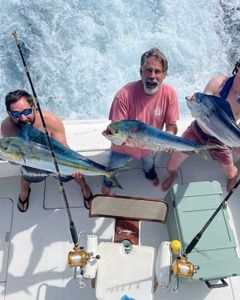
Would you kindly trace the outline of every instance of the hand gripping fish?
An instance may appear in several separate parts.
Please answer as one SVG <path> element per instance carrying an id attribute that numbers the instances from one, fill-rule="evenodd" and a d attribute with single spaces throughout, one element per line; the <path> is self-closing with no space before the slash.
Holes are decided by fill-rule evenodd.
<path id="1" fill-rule="evenodd" d="M 230 105 L 227 101 L 215 96 L 211 96 L 206 94 L 200 93 L 195 93 L 193 98 L 187 99 L 187 104 L 190 110 L 192 115 L 203 128 L 209 132 L 209 134 L 215 137 L 230 148 L 235 147 L 240 147 L 240 129 L 237 125 L 234 118 Z"/>
<path id="2" fill-rule="evenodd" d="M 193 142 L 189 141 L 177 136 L 172 135 L 159 129 L 155 128 L 137 120 L 122 120 L 120 121 L 111 123 L 107 128 L 102 134 L 114 144 L 119 146 L 124 145 L 132 148 L 152 150 L 155 151 L 164 151 L 168 152 L 171 151 L 194 152 L 202 154 L 201 151 L 214 148 L 219 148 L 219 145 L 199 145 Z"/>
<path id="3" fill-rule="evenodd" d="M 21 165 L 46 171 L 50 174 L 56 175 L 56 171 L 50 150 L 46 145 L 46 138 L 44 133 L 26 124 L 18 135 L 10 137 L 5 137 L 0 140 L 0 158 L 7 161 Z M 61 175 L 66 176 L 71 176 L 74 171 L 79 171 L 82 175 L 93 176 L 103 175 L 107 177 L 113 182 L 114 186 L 121 187 L 114 175 L 121 170 L 107 171 L 106 167 L 91 160 L 64 146 L 50 137 L 52 143 L 59 169 Z"/>

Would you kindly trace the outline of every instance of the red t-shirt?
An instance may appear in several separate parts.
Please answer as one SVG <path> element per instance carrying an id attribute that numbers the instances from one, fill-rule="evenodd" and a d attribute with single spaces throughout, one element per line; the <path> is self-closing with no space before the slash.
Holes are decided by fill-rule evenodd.
<path id="1" fill-rule="evenodd" d="M 146 94 L 141 80 L 139 80 L 128 84 L 118 91 L 114 99 L 110 110 L 109 119 L 113 122 L 125 119 L 139 120 L 147 124 L 163 130 L 164 124 L 175 124 L 179 117 L 178 100 L 175 90 L 169 86 L 163 83 L 161 83 L 157 92 L 153 95 L 148 95 Z M 115 151 L 131 155 L 138 158 L 151 155 L 152 152 L 148 150 L 142 150 L 130 148 L 126 146 L 117 146 L 112 144 L 112 149 Z"/>

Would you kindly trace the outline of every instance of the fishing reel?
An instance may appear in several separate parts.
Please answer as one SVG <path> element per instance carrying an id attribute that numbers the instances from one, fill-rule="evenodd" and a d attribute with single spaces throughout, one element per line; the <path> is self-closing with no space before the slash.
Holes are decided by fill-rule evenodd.
<path id="1" fill-rule="evenodd" d="M 173 255 L 177 255 L 177 258 L 173 261 L 172 266 L 172 271 L 174 275 L 178 278 L 180 277 L 187 278 L 192 278 L 199 268 L 200 267 L 196 266 L 190 262 L 188 260 L 186 255 L 184 254 L 181 255 L 181 245 L 180 241 L 176 240 L 173 240 L 170 244 L 171 251 Z"/>
<path id="2" fill-rule="evenodd" d="M 190 278 L 188 279 L 192 278 L 199 268 L 199 267 L 188 261 L 186 256 L 181 256 L 183 257 L 179 257 L 173 262 L 172 266 L 172 270 L 173 274 L 177 277 Z"/>
<path id="3" fill-rule="evenodd" d="M 86 267 L 87 264 L 90 259 L 90 253 L 89 253 L 82 247 L 79 246 L 81 245 L 78 245 L 73 248 L 73 251 L 70 251 L 68 255 L 68 266 L 71 267 L 78 267 L 82 268 Z"/>
<path id="4" fill-rule="evenodd" d="M 74 268 L 74 279 L 78 284 L 80 288 L 85 288 L 86 286 L 85 281 L 84 283 L 85 276 L 90 278 L 94 278 L 94 274 L 90 274 L 92 273 L 91 267 L 88 268 L 88 267 L 90 263 L 94 263 L 96 260 L 100 259 L 100 256 L 95 254 L 97 251 L 97 240 L 95 239 L 96 243 L 94 243 L 94 247 L 90 247 L 89 244 L 91 244 L 91 239 L 95 238 L 96 236 L 88 236 L 87 234 L 87 241 L 88 243 L 87 247 L 87 251 L 84 247 L 80 247 L 80 243 L 74 246 L 73 250 L 68 253 L 68 266 Z M 80 232 L 79 237 L 79 241 L 80 239 L 80 235 L 84 232 Z M 86 276 L 86 270 L 88 269 L 88 273 Z"/>

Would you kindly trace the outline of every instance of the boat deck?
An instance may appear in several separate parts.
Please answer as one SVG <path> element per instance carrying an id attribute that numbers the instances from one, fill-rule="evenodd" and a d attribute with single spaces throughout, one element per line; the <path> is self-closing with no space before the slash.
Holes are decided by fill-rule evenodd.
<path id="1" fill-rule="evenodd" d="M 57 180 L 50 178 L 43 182 L 36 184 L 32 184 L 29 209 L 26 213 L 19 212 L 16 205 L 19 192 L 19 176 L 15 176 L 18 171 L 16 166 L 11 166 L 7 163 L 2 162 L 0 185 L 1 192 L 0 200 L 0 292 L 0 300 L 30 300 L 34 299 L 41 300 L 81 299 L 92 300 L 96 299 L 96 290 L 91 287 L 90 281 L 86 280 L 87 287 L 81 290 L 73 279 L 73 270 L 67 266 L 67 256 L 72 247 L 67 214 L 58 186 Z M 97 234 L 99 242 L 112 241 L 114 229 L 114 218 L 89 218 L 89 211 L 84 208 L 82 195 L 78 186 L 74 181 L 64 184 L 74 222 L 78 231 L 84 231 L 89 234 Z M 240 276 L 227 278 L 228 287 L 215 289 L 210 289 L 202 282 L 190 282 L 180 286 L 178 293 L 173 293 L 165 289 L 158 288 L 153 299 L 182 299 L 186 300 L 195 299 L 216 300 L 221 299 L 240 300 Z M 138 162 L 134 162 L 129 169 L 118 175 L 118 179 L 124 189 L 115 189 L 116 194 L 121 195 L 159 199 L 164 199 L 165 195 L 160 186 L 154 187 L 145 178 Z M 220 182 L 225 196 L 226 180 L 222 175 L 219 165 L 210 159 L 204 160 L 198 155 L 193 155 L 183 164 L 179 171 L 178 183 L 186 183 L 196 181 L 216 180 Z M 160 242 L 169 240 L 166 224 L 157 222 L 141 221 L 141 245 L 153 246 L 158 249 Z M 82 150 L 82 153 L 94 160 L 105 163 L 109 151 L 102 151 L 109 146 L 104 140 L 96 141 L 101 147 L 91 151 L 90 147 L 76 144 L 73 130 L 71 136 L 68 130 L 74 125 L 68 123 L 67 132 L 70 146 L 76 150 Z M 240 208 L 240 187 L 232 196 L 229 201 L 228 206 L 230 217 L 230 223 L 236 236 L 237 244 L 240 240 L 240 220 L 239 216 Z M 157 159 L 157 171 L 161 183 L 166 176 L 166 165 L 169 155 L 163 152 Z M 102 177 L 87 177 L 86 179 L 94 194 L 99 194 L 101 190 Z M 95 123 L 91 128 L 87 126 L 84 130 L 88 136 L 90 128 L 104 129 L 106 123 Z M 128 285 L 124 291 L 127 295 Z"/>

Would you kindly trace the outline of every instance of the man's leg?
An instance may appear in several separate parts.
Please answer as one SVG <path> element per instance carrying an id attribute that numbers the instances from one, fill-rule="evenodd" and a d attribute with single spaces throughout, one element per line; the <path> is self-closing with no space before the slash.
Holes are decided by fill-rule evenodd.
<path id="1" fill-rule="evenodd" d="M 180 152 L 173 152 L 168 162 L 167 166 L 167 170 L 169 174 L 169 176 L 163 181 L 162 185 L 162 189 L 163 191 L 167 191 L 172 185 L 177 178 L 178 176 L 177 171 L 180 166 L 185 160 L 185 159 L 189 157 L 189 154 L 187 154 Z M 196 123 L 196 121 L 193 121 L 187 129 L 186 129 L 182 135 L 182 138 L 191 142 L 193 142 L 197 144 L 201 144 L 205 145 L 208 141 L 208 137 L 203 136 Z"/>
<path id="2" fill-rule="evenodd" d="M 224 175 L 227 177 L 227 192 L 229 193 L 232 189 L 236 183 L 237 182 L 238 170 L 234 165 L 233 163 L 228 165 L 222 164 L 221 162 L 221 166 L 223 170 Z"/>
<path id="3" fill-rule="evenodd" d="M 23 201 L 27 198 L 29 191 L 30 183 L 26 181 L 21 177 L 20 183 L 21 187 L 21 191 L 19 196 L 22 201 Z"/>
<path id="4" fill-rule="evenodd" d="M 83 175 L 79 174 L 80 173 L 77 173 L 73 174 L 74 179 L 76 182 L 81 188 L 82 193 L 84 198 L 86 199 L 90 199 L 92 195 L 92 193 L 89 187 L 86 183 Z"/>
<path id="5" fill-rule="evenodd" d="M 152 181 L 153 186 L 157 186 L 159 184 L 159 180 L 155 171 L 154 164 L 154 162 L 155 154 L 152 155 L 147 157 L 142 157 L 141 160 L 143 168 L 143 169 L 145 176 L 147 179 Z"/>
<path id="6" fill-rule="evenodd" d="M 227 192 L 230 192 L 236 183 L 237 181 L 238 174 L 238 170 L 234 163 L 232 152 L 232 150 L 222 143 L 218 141 L 216 142 L 222 147 L 218 149 L 214 149 L 210 150 L 210 154 L 213 159 L 219 161 L 220 164 L 224 174 L 227 178 Z"/>
<path id="7" fill-rule="evenodd" d="M 28 199 L 30 191 L 30 183 L 23 179 L 23 177 L 21 177 L 20 181 L 21 191 L 19 195 L 19 199 L 17 205 L 19 209 L 21 212 L 25 212 L 28 208 Z"/>
<path id="8" fill-rule="evenodd" d="M 185 160 L 185 159 L 189 157 L 190 156 L 186 154 L 181 152 L 176 152 L 172 154 L 169 161 L 167 165 L 167 170 L 169 174 L 169 176 L 163 181 L 162 188 L 163 191 L 167 191 L 172 185 L 177 178 L 178 176 L 177 171 L 180 166 Z"/>
<path id="9" fill-rule="evenodd" d="M 109 171 L 119 168 L 120 168 L 124 166 L 134 158 L 130 155 L 118 153 L 120 152 L 111 151 L 109 157 L 108 165 L 107 166 L 106 170 L 110 170 Z M 110 179 L 105 176 L 104 177 L 102 189 L 102 193 L 105 195 L 111 195 L 111 189 L 113 185 L 112 181 Z"/>

